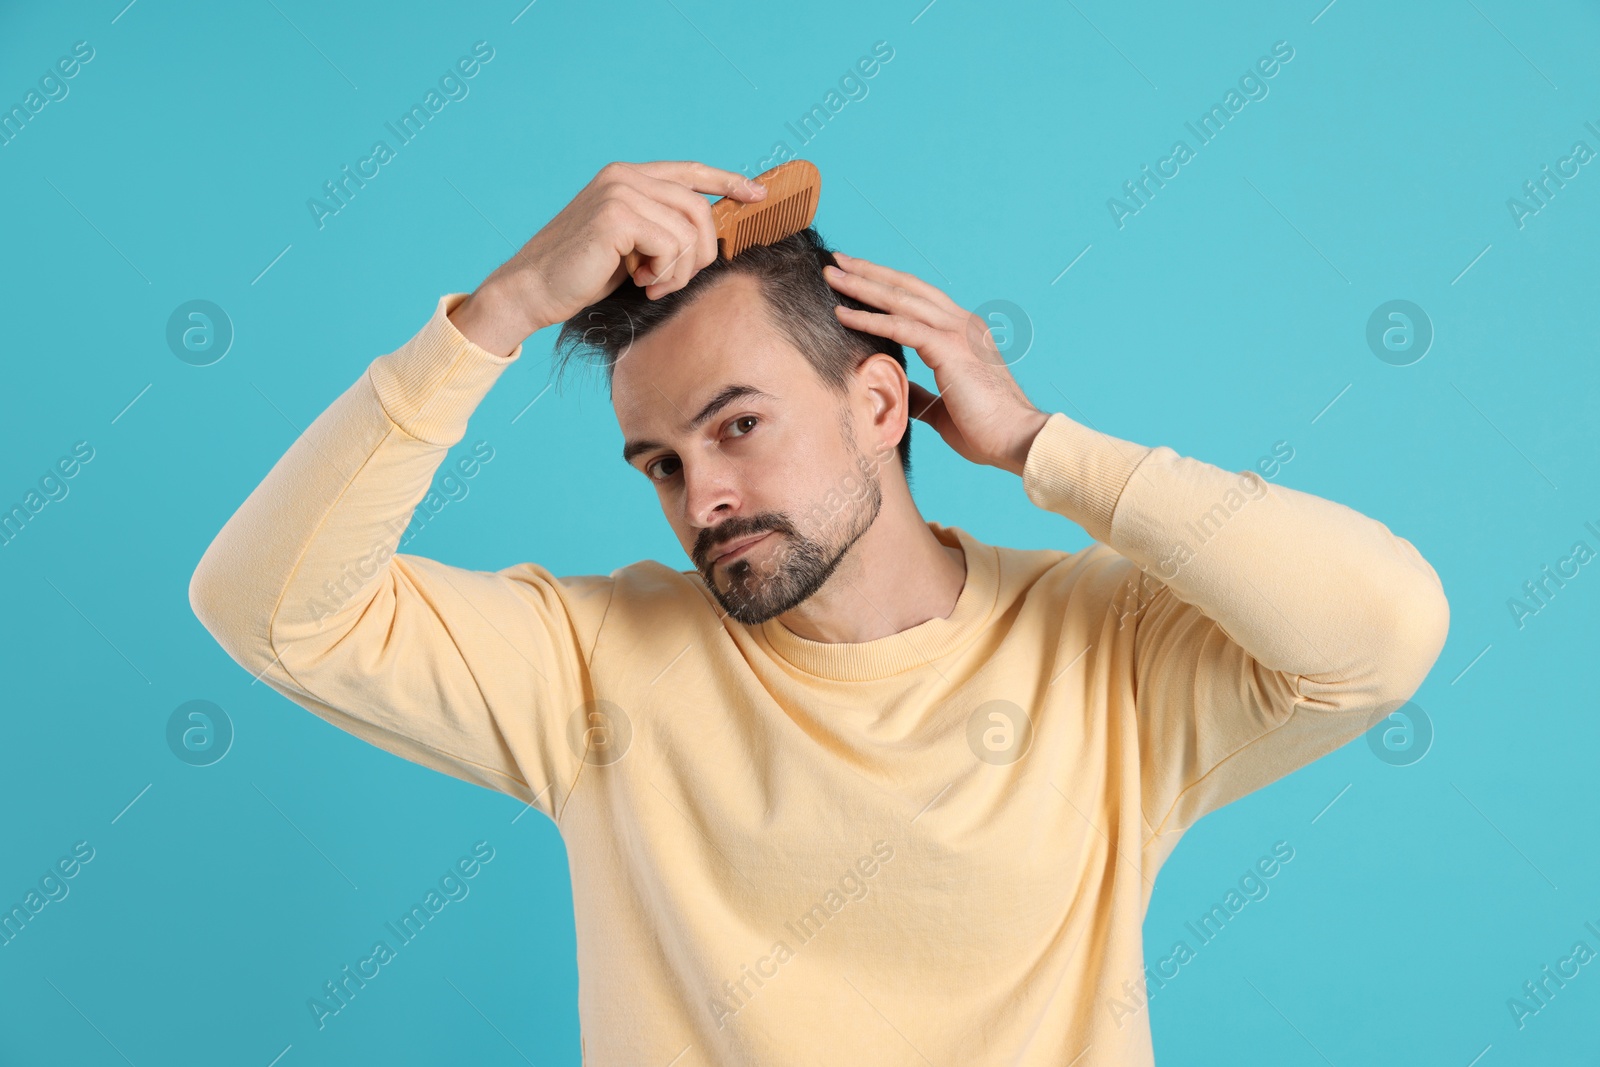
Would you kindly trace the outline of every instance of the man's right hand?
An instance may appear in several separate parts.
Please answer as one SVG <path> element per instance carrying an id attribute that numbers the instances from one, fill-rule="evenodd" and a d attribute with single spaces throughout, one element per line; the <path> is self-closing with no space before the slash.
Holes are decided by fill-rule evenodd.
<path id="1" fill-rule="evenodd" d="M 728 195 L 752 203 L 767 195 L 765 189 L 737 173 L 690 161 L 659 161 L 634 164 L 610 162 L 512 258 L 498 268 L 448 315 L 460 333 L 490 352 L 506 356 L 535 331 L 568 318 L 612 292 L 626 276 L 623 257 L 636 250 L 644 257 L 633 279 L 651 300 L 681 288 L 718 254 L 710 203 L 702 194 Z"/>

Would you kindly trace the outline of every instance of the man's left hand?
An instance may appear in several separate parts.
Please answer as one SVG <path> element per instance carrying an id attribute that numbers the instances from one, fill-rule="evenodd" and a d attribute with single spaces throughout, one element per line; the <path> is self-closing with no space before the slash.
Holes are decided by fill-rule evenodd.
<path id="1" fill-rule="evenodd" d="M 961 308 L 941 290 L 910 274 L 837 252 L 833 253 L 843 269 L 826 268 L 823 275 L 834 288 L 883 313 L 876 313 L 835 305 L 835 312 L 844 326 L 895 341 L 914 350 L 935 375 L 937 396 L 914 382 L 909 382 L 911 415 L 932 426 L 957 453 L 972 462 L 995 466 L 1021 475 L 1030 445 L 1050 416 L 1031 404 L 1009 371 L 984 319 Z"/>

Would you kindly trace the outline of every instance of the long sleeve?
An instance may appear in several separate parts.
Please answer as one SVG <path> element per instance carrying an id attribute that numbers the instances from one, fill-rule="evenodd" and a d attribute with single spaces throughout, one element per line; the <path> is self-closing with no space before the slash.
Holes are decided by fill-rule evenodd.
<path id="1" fill-rule="evenodd" d="M 555 821 L 582 764 L 584 729 L 573 730 L 574 716 L 591 696 L 587 665 L 612 593 L 612 579 L 598 576 L 556 577 L 543 567 L 526 563 L 494 573 L 457 568 L 394 550 L 450 447 L 463 439 L 471 413 L 522 349 L 498 358 L 464 338 L 446 316 L 466 294 L 447 294 L 422 329 L 400 349 L 380 357 L 305 430 L 227 522 L 202 557 L 190 583 L 191 606 L 218 643 L 247 671 L 330 723 L 395 755 L 534 804 Z"/>
<path id="2" fill-rule="evenodd" d="M 1200 817 L 1351 741 L 1415 692 L 1443 649 L 1450 613 L 1438 576 L 1414 547 L 1381 523 L 1340 504 L 1184 456 L 1165 446 L 1150 448 L 1102 434 L 1055 412 L 1031 445 L 1022 476 L 1030 500 L 1073 521 L 1135 566 L 1109 611 L 1108 628 L 1132 640 L 1131 679 L 1138 724 L 1141 804 L 1150 839 L 1180 834 Z"/>

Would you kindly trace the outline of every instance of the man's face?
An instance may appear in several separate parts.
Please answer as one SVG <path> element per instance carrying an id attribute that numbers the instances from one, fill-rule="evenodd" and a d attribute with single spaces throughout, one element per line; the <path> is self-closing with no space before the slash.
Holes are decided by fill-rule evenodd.
<path id="1" fill-rule="evenodd" d="M 665 515 L 685 550 L 728 615 L 748 625 L 759 624 L 800 604 L 823 586 L 851 546 L 870 527 L 883 503 L 876 466 L 894 453 L 869 445 L 878 462 L 860 451 L 851 422 L 850 401 L 829 390 L 797 348 L 771 321 L 756 279 L 736 273 L 723 278 L 625 352 L 613 371 L 612 396 L 630 464 L 654 483 Z M 738 542 L 761 537 L 742 549 Z"/>

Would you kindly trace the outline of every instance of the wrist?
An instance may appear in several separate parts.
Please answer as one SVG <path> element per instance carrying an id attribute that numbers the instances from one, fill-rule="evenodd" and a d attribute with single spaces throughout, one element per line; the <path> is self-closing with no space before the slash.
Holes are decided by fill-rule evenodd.
<path id="1" fill-rule="evenodd" d="M 1050 414 L 1034 408 L 1031 413 L 1019 420 L 1017 437 L 1001 458 L 999 465 L 1004 469 L 1019 476 L 1023 474 L 1028 456 L 1033 443 L 1050 418 Z"/>
<path id="2" fill-rule="evenodd" d="M 549 323 L 533 321 L 515 300 L 507 297 L 497 284 L 487 281 L 454 308 L 448 317 L 457 330 L 470 341 L 496 356 L 507 356 L 525 341 L 527 337 Z"/>

